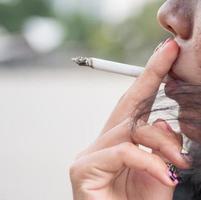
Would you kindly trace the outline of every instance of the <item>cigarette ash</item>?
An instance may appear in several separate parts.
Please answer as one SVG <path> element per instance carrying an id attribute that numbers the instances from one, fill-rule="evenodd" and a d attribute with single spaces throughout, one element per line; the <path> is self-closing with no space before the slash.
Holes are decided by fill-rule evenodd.
<path id="1" fill-rule="evenodd" d="M 89 59 L 87 57 L 83 57 L 79 56 L 80 57 L 72 58 L 72 61 L 81 66 L 89 66 Z"/>

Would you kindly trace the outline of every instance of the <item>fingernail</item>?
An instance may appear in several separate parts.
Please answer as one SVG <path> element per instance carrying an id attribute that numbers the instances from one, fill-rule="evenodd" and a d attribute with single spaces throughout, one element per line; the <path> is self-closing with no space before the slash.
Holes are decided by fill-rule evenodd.
<path id="1" fill-rule="evenodd" d="M 164 120 L 163 122 L 165 123 L 166 127 L 166 128 L 169 132 L 173 133 L 174 131 L 170 125 Z"/>
<path id="2" fill-rule="evenodd" d="M 170 125 L 163 119 L 159 118 L 157 120 L 152 123 L 154 124 L 161 123 L 160 126 L 162 128 L 166 131 L 168 131 L 172 133 L 174 132 Z"/>
<path id="3" fill-rule="evenodd" d="M 169 170 L 168 169 L 168 173 L 169 177 L 173 182 L 174 183 L 177 185 L 179 182 L 177 174 L 173 173 Z"/>
<path id="4" fill-rule="evenodd" d="M 167 39 L 162 46 L 163 47 L 165 47 L 167 43 L 168 44 L 171 40 L 172 42 L 172 38 L 171 37 Z"/>
<path id="5" fill-rule="evenodd" d="M 176 186 L 177 185 L 179 184 L 179 180 L 176 179 L 174 182 Z"/>
<path id="6" fill-rule="evenodd" d="M 161 48 L 165 41 L 162 42 L 155 48 L 154 53 L 156 52 Z"/>
<path id="7" fill-rule="evenodd" d="M 179 182 L 179 178 L 177 174 L 177 169 L 173 164 L 169 163 L 167 163 L 168 169 L 169 167 L 168 171 L 168 175 L 171 180 L 177 185 Z"/>
<path id="8" fill-rule="evenodd" d="M 174 131 L 170 125 L 166 122 L 166 125 L 169 132 L 173 133 Z"/>
<path id="9" fill-rule="evenodd" d="M 173 39 L 171 37 L 163 41 L 155 48 L 154 53 L 158 51 L 158 50 L 162 48 Z"/>
<path id="10" fill-rule="evenodd" d="M 177 166 L 175 166 L 171 163 L 167 163 L 167 165 L 169 169 L 169 172 L 170 170 L 173 174 L 177 174 L 178 170 L 176 167 Z"/>

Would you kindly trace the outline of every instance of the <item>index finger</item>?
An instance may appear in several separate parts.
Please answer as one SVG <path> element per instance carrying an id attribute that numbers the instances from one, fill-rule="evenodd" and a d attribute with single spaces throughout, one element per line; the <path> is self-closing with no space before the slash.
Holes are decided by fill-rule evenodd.
<path id="1" fill-rule="evenodd" d="M 176 42 L 172 40 L 168 40 L 159 50 L 154 53 L 150 59 L 147 64 L 144 72 L 129 89 L 127 93 L 128 97 L 134 102 L 132 103 L 137 103 L 137 104 L 143 100 L 151 96 L 158 91 L 160 85 L 167 74 L 171 68 L 177 57 L 179 50 L 179 48 Z"/>
<path id="2" fill-rule="evenodd" d="M 168 40 L 168 41 L 164 43 L 165 44 L 154 53 L 148 62 L 146 68 L 144 72 L 132 85 L 128 90 L 116 107 L 105 126 L 102 132 L 105 132 L 112 128 L 130 116 L 133 111 L 138 104 L 145 99 L 149 97 L 154 95 L 158 90 L 162 81 L 167 74 L 170 69 L 175 61 L 179 52 L 179 47 L 175 41 L 173 40 Z"/>

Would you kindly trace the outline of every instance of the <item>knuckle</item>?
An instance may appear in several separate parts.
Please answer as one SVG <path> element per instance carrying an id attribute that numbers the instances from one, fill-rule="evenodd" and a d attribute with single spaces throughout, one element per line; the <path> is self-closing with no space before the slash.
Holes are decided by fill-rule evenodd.
<path id="1" fill-rule="evenodd" d="M 125 134 L 131 133 L 132 131 L 133 124 L 133 120 L 132 116 L 130 116 L 127 118 L 126 119 L 122 125 L 123 131 L 124 129 Z"/>
<path id="2" fill-rule="evenodd" d="M 94 144 L 93 142 L 92 144 L 85 149 L 81 150 L 83 151 L 78 152 L 75 158 L 76 161 L 86 156 L 90 153 L 92 148 Z"/>
<path id="3" fill-rule="evenodd" d="M 69 171 L 69 173 L 70 177 L 72 180 L 76 178 L 74 177 L 77 177 L 78 171 L 78 167 L 76 163 L 74 163 L 70 166 Z"/>
<path id="4" fill-rule="evenodd" d="M 125 142 L 121 144 L 120 144 L 117 149 L 117 154 L 120 156 L 126 156 L 124 155 L 128 153 L 128 150 L 129 152 L 132 147 L 133 149 L 133 144 L 129 142 Z"/>
<path id="5" fill-rule="evenodd" d="M 85 164 L 84 166 L 83 162 L 79 162 L 78 161 L 74 162 L 70 167 L 69 170 L 69 174 L 71 181 L 75 181 L 80 179 L 80 178 L 84 176 L 85 172 Z"/>
<path id="6" fill-rule="evenodd" d="M 145 129 L 147 129 L 147 125 L 141 125 L 143 126 L 139 126 L 134 133 L 133 135 L 132 133 L 133 140 L 137 143 L 141 143 L 143 140 L 145 136 L 146 138 L 146 134 L 147 130 Z M 152 131 L 151 128 L 152 127 L 149 127 L 150 131 L 148 132 Z"/>
<path id="7" fill-rule="evenodd" d="M 77 154 L 75 157 L 75 160 L 78 160 L 83 157 L 86 153 L 86 151 L 84 150 L 82 151 L 81 151 L 78 153 Z"/>

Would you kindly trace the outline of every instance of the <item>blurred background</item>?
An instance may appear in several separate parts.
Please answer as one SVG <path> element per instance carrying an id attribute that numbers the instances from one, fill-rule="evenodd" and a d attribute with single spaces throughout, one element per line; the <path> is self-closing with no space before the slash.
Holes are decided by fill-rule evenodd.
<path id="1" fill-rule="evenodd" d="M 68 168 L 76 154 L 92 142 L 99 133 L 111 111 L 120 97 L 132 82 L 134 78 L 109 73 L 96 71 L 76 66 L 71 62 L 71 58 L 79 55 L 96 57 L 143 66 L 157 45 L 169 35 L 159 27 L 156 18 L 157 10 L 164 1 L 158 0 L 143 0 L 139 1 L 129 0 L 103 0 L 99 1 L 93 0 L 0 0 L 0 126 L 0 200 L 39 200 L 72 199 L 71 189 L 68 174 Z"/>

